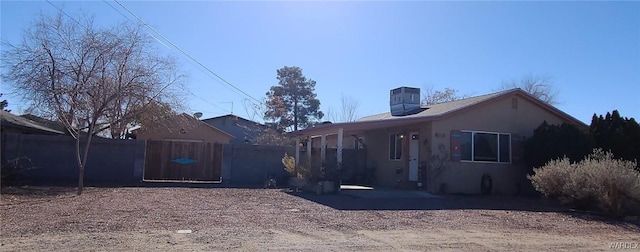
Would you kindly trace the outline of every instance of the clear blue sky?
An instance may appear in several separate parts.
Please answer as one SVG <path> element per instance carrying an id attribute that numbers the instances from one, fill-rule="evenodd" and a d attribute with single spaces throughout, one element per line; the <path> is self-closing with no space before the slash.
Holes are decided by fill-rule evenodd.
<path id="1" fill-rule="evenodd" d="M 519 79 L 526 75 L 550 76 L 559 92 L 559 108 L 589 125 L 593 113 L 603 114 L 617 108 L 623 116 L 640 119 L 640 2 L 337 2 L 299 2 L 136 1 L 121 3 L 181 48 L 217 74 L 255 98 L 261 99 L 272 85 L 276 85 L 276 70 L 284 66 L 300 66 L 307 77 L 317 81 L 316 89 L 322 110 L 339 109 L 341 93 L 360 101 L 359 115 L 363 116 L 385 112 L 389 109 L 389 90 L 401 86 L 442 89 L 449 87 L 459 90 L 462 94 L 478 95 L 496 91 L 504 80 Z M 206 118 L 230 113 L 232 101 L 234 114 L 249 118 L 243 106 L 244 96 L 234 92 L 178 52 L 158 44 L 159 48 L 178 56 L 185 72 L 189 73 L 188 86 L 192 94 L 188 94 L 188 113 L 203 112 Z M 30 25 L 38 13 L 52 14 L 58 10 L 46 1 L 21 2 L 1 1 L 1 38 L 11 43 L 19 43 L 22 31 Z M 121 21 L 136 22 L 135 18 L 111 0 L 105 1 L 51 2 L 71 15 L 92 14 L 100 25 L 114 25 Z M 25 107 L 7 96 L 12 110 L 19 113 Z M 2 82 L 2 93 L 10 92 Z"/>

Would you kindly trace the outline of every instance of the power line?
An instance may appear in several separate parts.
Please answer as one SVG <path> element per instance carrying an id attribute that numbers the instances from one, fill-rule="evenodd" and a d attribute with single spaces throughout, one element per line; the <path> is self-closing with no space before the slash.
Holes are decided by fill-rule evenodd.
<path id="1" fill-rule="evenodd" d="M 90 30 L 89 28 L 78 21 L 74 18 L 72 17 L 63 10 L 51 2 L 52 1 L 46 0 L 47 4 L 48 3 L 56 9 L 75 22 L 79 25 L 86 29 L 86 30 Z"/>
<path id="2" fill-rule="evenodd" d="M 81 23 L 73 17 L 68 14 L 63 10 L 48 0 L 45 0 L 56 9 L 75 22 L 79 25 L 83 27 L 88 30 L 90 30 L 89 28 Z M 201 97 L 196 95 L 192 92 L 189 90 L 187 90 L 190 94 L 199 99 L 225 112 L 229 112 L 229 110 L 222 108 L 222 107 L 210 102 L 207 100 Z M 116 8 L 110 4 L 105 0 L 104 2 L 108 4 L 111 7 L 122 15 L 129 20 L 132 21 L 132 20 L 121 12 Z M 160 40 L 151 34 L 148 34 L 151 36 L 157 41 L 166 47 L 170 48 Z"/>
<path id="3" fill-rule="evenodd" d="M 103 0 L 103 2 L 110 6 L 112 9 L 116 11 L 123 16 L 128 20 L 132 22 L 134 22 L 128 16 L 123 13 L 118 9 L 107 1 L 108 0 Z M 147 34 L 150 36 L 162 45 L 168 49 L 170 49 L 170 47 L 168 46 L 155 36 L 149 32 L 147 30 Z"/>
<path id="4" fill-rule="evenodd" d="M 189 90 L 186 91 L 188 92 L 195 97 L 215 107 L 223 111 L 228 112 L 230 111 L 221 107 L 203 98 L 198 96 L 191 91 Z M 231 112 L 230 112 L 231 114 L 233 113 Z"/>
<path id="5" fill-rule="evenodd" d="M 164 39 L 174 47 L 184 54 L 197 64 L 219 79 L 223 81 L 237 90 L 241 92 L 248 97 L 259 102 L 258 100 L 244 92 L 216 74 L 188 54 L 161 34 L 154 29 L 148 24 L 142 20 L 121 4 L 114 0 L 118 4 L 134 16 L 144 25 L 160 36 Z M 82 27 L 90 29 L 84 25 L 60 8 L 48 0 L 46 0 L 49 4 Z M 224 108 L 209 101 L 197 95 L 191 91 L 187 90 L 191 95 L 225 112 L 230 112 L 229 110 Z M 119 10 L 105 0 L 102 0 L 108 5 L 130 21 L 134 21 L 127 16 Z M 170 48 L 159 39 L 152 34 L 148 34 L 164 46 Z"/>
<path id="6" fill-rule="evenodd" d="M 259 103 L 261 102 L 242 90 L 234 85 L 223 78 L 201 63 L 166 37 L 150 25 L 143 20 L 138 16 L 117 0 L 113 0 L 130 14 L 136 18 L 140 22 L 148 28 L 158 35 L 175 48 L 184 55 L 211 74 L 213 75 L 234 89 L 240 92 L 244 95 Z"/>

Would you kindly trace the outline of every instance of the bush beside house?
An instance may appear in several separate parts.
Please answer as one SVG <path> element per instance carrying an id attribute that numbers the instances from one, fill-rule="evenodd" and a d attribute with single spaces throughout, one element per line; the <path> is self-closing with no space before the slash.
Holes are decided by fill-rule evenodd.
<path id="1" fill-rule="evenodd" d="M 549 197 L 560 199 L 563 203 L 567 203 L 583 209 L 599 210 L 616 215 L 640 215 L 640 170 L 638 162 L 640 158 L 640 125 L 632 118 L 622 118 L 616 110 L 603 116 L 594 115 L 588 133 L 572 125 L 548 125 L 545 121 L 535 130 L 534 136 L 526 141 L 524 147 L 525 163 L 533 169 L 528 177 L 537 191 Z M 592 153 L 591 148 L 597 148 Z"/>
<path id="2" fill-rule="evenodd" d="M 591 152 L 594 147 L 594 143 L 592 138 L 586 129 L 581 129 L 574 125 L 565 123 L 558 125 L 551 125 L 544 121 L 541 125 L 536 128 L 532 137 L 524 142 L 524 161 L 528 168 L 541 167 L 551 160 L 566 157 L 572 162 L 576 162 L 582 159 Z M 528 172 L 531 174 L 532 170 Z"/>
<path id="3" fill-rule="evenodd" d="M 564 203 L 573 205 L 581 209 L 590 209 L 603 211 L 615 215 L 640 215 L 640 172 L 634 169 L 638 163 L 632 161 L 628 161 L 614 158 L 612 152 L 605 152 L 600 149 L 595 149 L 592 153 L 579 162 L 572 162 L 566 157 L 553 160 L 541 167 L 534 169 L 535 174 L 528 176 L 537 190 L 546 196 L 559 199 Z"/>

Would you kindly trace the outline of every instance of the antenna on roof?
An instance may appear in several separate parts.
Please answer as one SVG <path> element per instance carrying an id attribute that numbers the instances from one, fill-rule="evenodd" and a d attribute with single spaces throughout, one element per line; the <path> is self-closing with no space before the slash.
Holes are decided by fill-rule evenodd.
<path id="1" fill-rule="evenodd" d="M 230 102 L 219 102 L 222 103 L 230 103 L 231 105 L 231 112 L 230 110 L 232 116 L 233 114 L 233 102 L 232 101 Z"/>
<path id="2" fill-rule="evenodd" d="M 203 114 L 204 113 L 198 112 L 194 113 L 193 116 L 197 119 L 201 118 Z"/>

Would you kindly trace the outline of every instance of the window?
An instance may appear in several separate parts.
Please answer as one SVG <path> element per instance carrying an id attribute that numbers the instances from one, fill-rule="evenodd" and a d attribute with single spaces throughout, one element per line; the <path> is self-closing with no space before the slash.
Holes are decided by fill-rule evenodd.
<path id="1" fill-rule="evenodd" d="M 390 134 L 389 139 L 389 159 L 392 160 L 401 160 L 402 158 L 402 143 L 403 135 L 398 133 L 399 134 Z"/>
<path id="2" fill-rule="evenodd" d="M 364 138 L 362 137 L 354 137 L 354 149 L 364 149 Z"/>
<path id="3" fill-rule="evenodd" d="M 460 138 L 460 159 L 464 161 L 491 162 L 496 162 L 507 163 L 511 162 L 511 140 L 510 134 L 485 132 L 463 131 Z"/>

